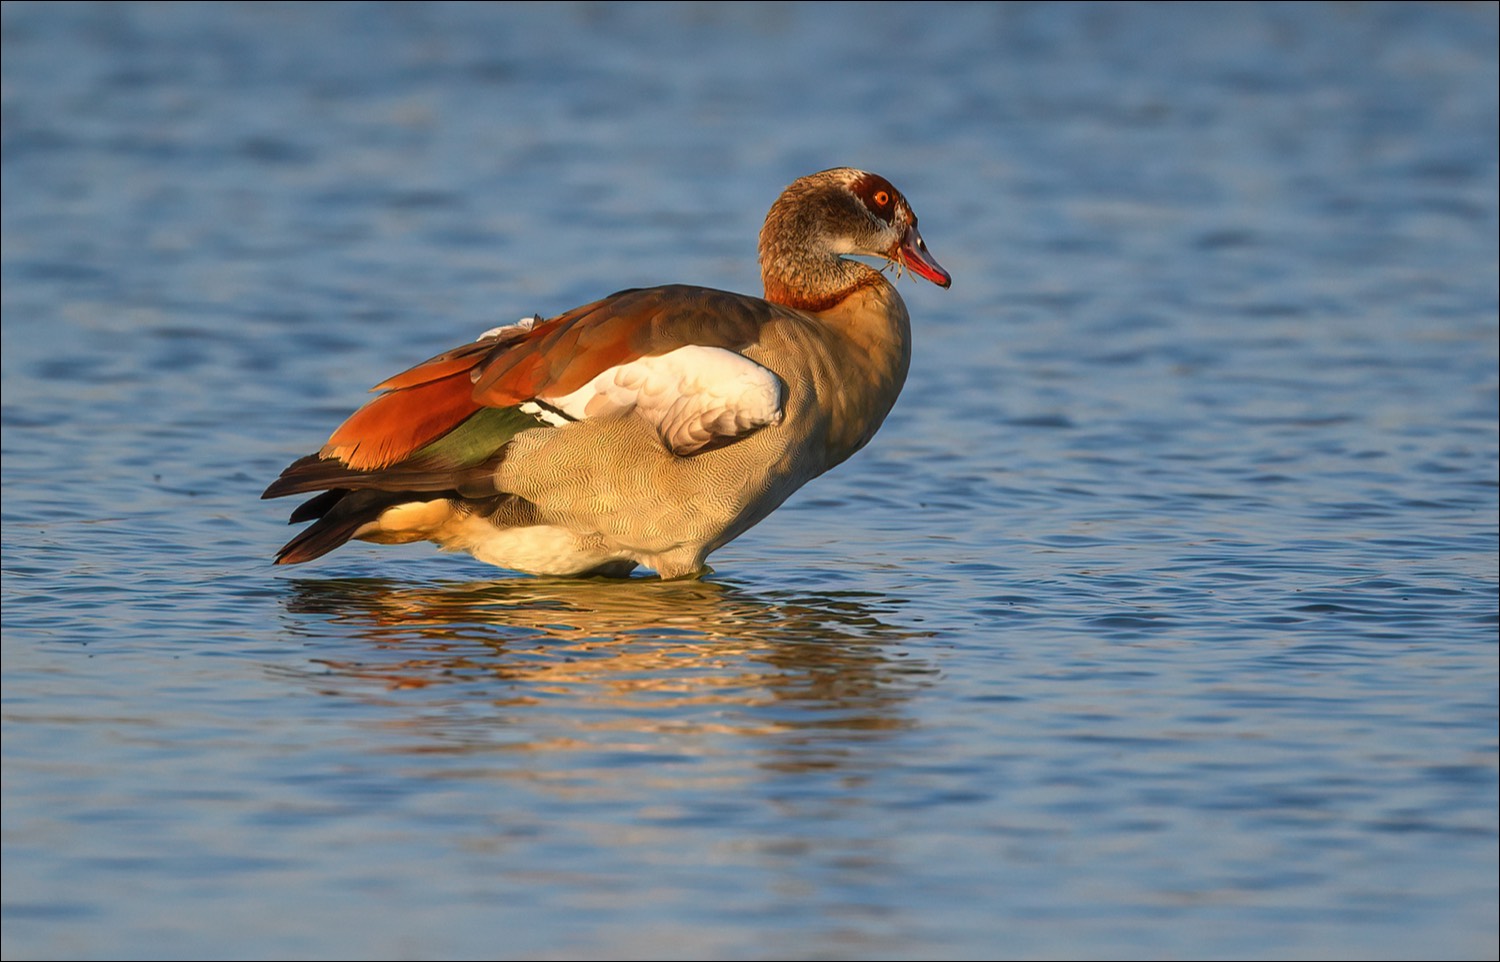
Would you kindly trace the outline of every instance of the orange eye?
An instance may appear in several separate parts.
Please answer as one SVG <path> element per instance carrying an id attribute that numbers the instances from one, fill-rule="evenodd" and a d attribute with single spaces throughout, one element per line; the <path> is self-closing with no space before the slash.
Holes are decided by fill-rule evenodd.
<path id="1" fill-rule="evenodd" d="M 889 193 L 883 190 L 879 190 L 872 196 L 877 206 L 884 207 L 890 202 L 890 197 Z"/>

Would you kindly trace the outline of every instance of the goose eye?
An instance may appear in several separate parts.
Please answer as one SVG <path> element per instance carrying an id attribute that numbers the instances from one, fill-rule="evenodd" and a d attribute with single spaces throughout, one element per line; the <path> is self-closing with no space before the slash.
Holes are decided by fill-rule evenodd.
<path id="1" fill-rule="evenodd" d="M 883 208 L 889 205 L 890 200 L 890 196 L 888 192 L 883 190 L 877 190 L 872 197 L 877 206 Z"/>

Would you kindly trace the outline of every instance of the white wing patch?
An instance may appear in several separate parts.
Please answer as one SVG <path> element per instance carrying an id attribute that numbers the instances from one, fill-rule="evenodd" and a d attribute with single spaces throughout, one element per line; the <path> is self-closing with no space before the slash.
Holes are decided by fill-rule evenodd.
<path id="1" fill-rule="evenodd" d="M 581 388 L 565 396 L 543 398 L 551 406 L 574 420 L 633 412 L 653 425 L 670 451 L 683 456 L 694 454 L 717 440 L 738 438 L 783 419 L 784 384 L 774 372 L 733 351 L 706 346 L 686 346 L 661 355 L 644 357 L 606 370 Z"/>

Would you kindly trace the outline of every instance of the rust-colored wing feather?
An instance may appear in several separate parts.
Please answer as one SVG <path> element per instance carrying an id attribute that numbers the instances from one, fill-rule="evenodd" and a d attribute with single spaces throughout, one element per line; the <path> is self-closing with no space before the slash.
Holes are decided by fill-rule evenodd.
<path id="1" fill-rule="evenodd" d="M 468 368 L 412 387 L 393 390 L 371 401 L 348 418 L 334 433 L 319 453 L 323 459 L 335 459 L 357 470 L 375 471 L 398 462 L 434 439 L 451 430 L 479 409 L 480 405 L 475 402 Z"/>
<path id="2" fill-rule="evenodd" d="M 763 326 L 782 309 L 755 297 L 699 287 L 676 285 L 624 291 L 566 313 L 538 326 L 513 350 L 498 352 L 483 361 L 474 374 L 475 399 L 482 404 L 501 407 L 536 398 L 560 397 L 575 391 L 607 369 L 644 356 L 662 354 L 693 344 L 737 351 L 757 342 Z"/>
<path id="3" fill-rule="evenodd" d="M 528 333 L 481 341 L 445 352 L 381 383 L 376 389 L 385 392 L 354 413 L 335 431 L 318 456 L 336 460 L 357 471 L 378 471 L 397 463 L 454 428 L 482 407 L 510 407 L 536 398 L 559 397 L 573 392 L 607 369 L 643 356 L 665 353 L 690 344 L 739 350 L 755 342 L 763 325 L 782 309 L 756 298 L 686 285 L 624 291 L 535 325 Z"/>
<path id="4" fill-rule="evenodd" d="M 461 372 L 467 373 L 485 356 L 492 352 L 496 346 L 495 339 L 486 339 L 461 346 L 438 355 L 384 381 L 374 387 L 371 391 L 392 391 L 416 386 Z"/>

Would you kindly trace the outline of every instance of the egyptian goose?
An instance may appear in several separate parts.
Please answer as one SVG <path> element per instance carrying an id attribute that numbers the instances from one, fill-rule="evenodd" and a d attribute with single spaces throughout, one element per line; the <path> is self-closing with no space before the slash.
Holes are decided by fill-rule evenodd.
<path id="1" fill-rule="evenodd" d="M 893 283 L 882 272 L 844 255 L 870 255 L 947 288 L 951 277 L 927 251 L 906 198 L 882 176 L 839 167 L 802 178 L 789 185 L 770 209 L 758 243 L 765 298 L 682 285 L 627 290 L 556 316 L 499 328 L 376 385 L 381 394 L 343 422 L 319 452 L 296 461 L 265 491 L 263 498 L 322 492 L 293 511 L 290 522 L 316 521 L 279 551 L 277 564 L 314 560 L 353 538 L 380 544 L 427 540 L 502 567 L 542 575 L 625 575 L 641 564 L 668 578 L 700 576 L 707 556 L 763 519 L 803 484 L 847 459 L 871 439 L 895 402 L 909 368 L 910 316 Z"/>

